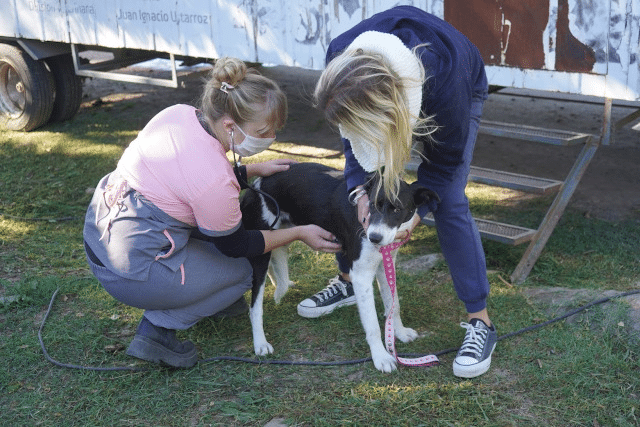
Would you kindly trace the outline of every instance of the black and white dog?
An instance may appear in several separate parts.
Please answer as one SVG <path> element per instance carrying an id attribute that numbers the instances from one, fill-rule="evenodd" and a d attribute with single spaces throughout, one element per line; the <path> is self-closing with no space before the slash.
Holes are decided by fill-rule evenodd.
<path id="1" fill-rule="evenodd" d="M 359 312 L 375 367 L 382 372 L 390 372 L 396 369 L 396 360 L 385 348 L 381 336 L 381 331 L 376 312 L 373 291 L 373 281 L 375 276 L 384 303 L 386 314 L 391 309 L 392 297 L 381 261 L 380 247 L 391 243 L 399 231 L 407 230 L 418 207 L 438 198 L 437 194 L 418 183 L 409 184 L 402 182 L 397 203 L 393 203 L 386 199 L 383 190 L 376 191 L 378 175 L 374 174 L 365 186 L 370 200 L 369 227 L 365 233 L 357 217 L 357 208 L 349 203 L 346 185 L 343 172 L 320 164 L 310 163 L 291 164 L 290 170 L 255 180 L 254 186 L 273 197 L 279 205 L 282 214 L 273 228 L 283 228 L 294 225 L 315 224 L 333 233 L 342 245 L 342 249 L 350 267 L 348 272 L 352 282 Z M 275 299 L 278 304 L 291 284 L 288 271 L 288 251 L 285 246 L 262 256 L 251 259 L 254 273 L 250 314 L 256 356 L 273 353 L 273 347 L 267 342 L 263 327 L 263 304 L 264 286 L 267 273 L 276 286 Z M 244 226 L 248 229 L 267 229 L 276 217 L 274 205 L 262 195 L 252 191 L 246 191 L 241 202 Z M 395 336 L 403 342 L 413 341 L 419 335 L 415 330 L 403 326 L 400 316 L 398 298 L 394 298 L 393 309 Z"/>

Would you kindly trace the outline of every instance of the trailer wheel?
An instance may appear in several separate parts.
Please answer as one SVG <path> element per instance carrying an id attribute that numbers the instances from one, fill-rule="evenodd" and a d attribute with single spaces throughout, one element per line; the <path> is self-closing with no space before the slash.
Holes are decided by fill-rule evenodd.
<path id="1" fill-rule="evenodd" d="M 45 59 L 53 75 L 55 86 L 55 95 L 52 112 L 48 122 L 52 123 L 65 121 L 70 119 L 76 114 L 80 107 L 82 100 L 82 79 L 76 75 L 71 55 L 67 54 Z"/>
<path id="2" fill-rule="evenodd" d="M 10 130 L 29 131 L 47 123 L 53 109 L 54 93 L 54 83 L 52 75 L 42 62 L 34 60 L 27 54 L 15 46 L 0 43 L 0 123 Z"/>

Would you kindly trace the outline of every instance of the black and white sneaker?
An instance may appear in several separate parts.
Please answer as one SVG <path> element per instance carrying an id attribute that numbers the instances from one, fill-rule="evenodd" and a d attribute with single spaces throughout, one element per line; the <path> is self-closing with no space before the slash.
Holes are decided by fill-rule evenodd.
<path id="1" fill-rule="evenodd" d="M 460 326 L 467 329 L 464 340 L 453 363 L 453 372 L 455 376 L 466 378 L 473 378 L 483 374 L 490 368 L 492 352 L 495 348 L 497 341 L 497 333 L 494 326 L 488 327 L 482 320 L 474 318 L 469 323 L 461 322 Z"/>
<path id="2" fill-rule="evenodd" d="M 326 288 L 312 296 L 304 300 L 298 304 L 297 309 L 299 315 L 306 318 L 315 318 L 330 313 L 338 307 L 346 306 L 355 304 L 356 302 L 352 283 L 343 279 L 340 275 L 330 279 L 329 284 Z"/>

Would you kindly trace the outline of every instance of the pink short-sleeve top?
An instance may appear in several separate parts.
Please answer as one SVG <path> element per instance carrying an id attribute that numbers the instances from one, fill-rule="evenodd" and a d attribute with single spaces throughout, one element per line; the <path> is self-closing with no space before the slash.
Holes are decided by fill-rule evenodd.
<path id="1" fill-rule="evenodd" d="M 165 109 L 156 115 L 144 128 L 124 152 L 116 169 L 130 185 L 165 213 L 178 220 L 198 228 L 205 233 L 213 236 L 230 234 L 239 227 L 241 220 L 239 200 L 240 187 L 222 144 L 202 127 L 196 115 L 196 108 L 186 105 L 175 105 Z"/>

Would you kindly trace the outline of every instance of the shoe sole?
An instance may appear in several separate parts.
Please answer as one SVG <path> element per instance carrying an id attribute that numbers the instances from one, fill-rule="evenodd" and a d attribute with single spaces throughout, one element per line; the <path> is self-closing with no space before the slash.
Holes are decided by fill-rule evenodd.
<path id="1" fill-rule="evenodd" d="M 198 361 L 197 352 L 195 348 L 191 351 L 183 354 L 174 352 L 154 341 L 145 337 L 136 335 L 127 349 L 126 354 L 133 357 L 155 363 L 161 363 L 178 368 L 189 368 L 195 365 Z"/>
<path id="2" fill-rule="evenodd" d="M 492 353 L 495 348 L 496 344 L 494 344 L 491 354 L 488 358 L 481 362 L 471 365 L 463 365 L 457 364 L 454 359 L 453 366 L 453 372 L 455 376 L 463 378 L 473 378 L 481 375 L 485 373 L 489 370 L 491 363 Z"/>
<path id="3" fill-rule="evenodd" d="M 340 307 L 352 305 L 356 304 L 356 299 L 354 295 L 337 303 L 330 306 L 324 307 L 307 307 L 299 305 L 297 306 L 297 310 L 298 314 L 302 317 L 309 318 L 316 318 L 328 314 L 332 312 L 336 309 Z"/>

